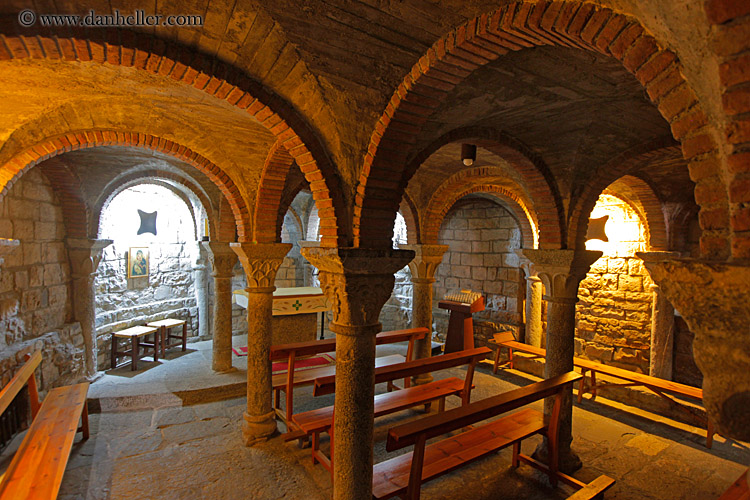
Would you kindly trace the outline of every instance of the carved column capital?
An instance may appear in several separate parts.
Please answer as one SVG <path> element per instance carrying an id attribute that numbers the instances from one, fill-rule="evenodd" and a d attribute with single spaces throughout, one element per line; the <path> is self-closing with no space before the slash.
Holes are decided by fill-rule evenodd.
<path id="1" fill-rule="evenodd" d="M 376 334 L 381 328 L 378 318 L 382 307 L 391 295 L 395 279 L 394 273 L 408 264 L 414 256 L 414 251 L 410 250 L 303 247 L 302 254 L 309 262 L 320 270 L 319 276 L 324 292 L 332 303 L 334 318 L 330 328 L 335 332 L 346 335 L 354 335 L 368 333 Z"/>
<path id="2" fill-rule="evenodd" d="M 86 278 L 91 276 L 95 273 L 102 258 L 104 248 L 112 244 L 113 240 L 83 239 L 73 239 L 71 238 L 66 240 L 67 249 L 71 267 L 71 274 L 74 279 Z"/>
<path id="3" fill-rule="evenodd" d="M 286 243 L 272 243 L 268 244 L 250 243 L 233 243 L 229 246 L 239 258 L 246 275 L 248 291 L 252 291 L 258 289 L 273 289 L 276 274 L 283 261 L 285 256 L 292 247 L 292 244 Z"/>
<path id="4" fill-rule="evenodd" d="M 428 283 L 434 283 L 435 279 L 435 273 L 442 261 L 444 254 L 450 248 L 446 245 L 422 245 L 415 244 L 411 245 L 398 245 L 401 250 L 410 250 L 415 252 L 415 257 L 408 263 L 411 273 L 413 282 L 417 282 L 422 281 Z"/>
<path id="5" fill-rule="evenodd" d="M 703 374 L 703 402 L 710 417 L 722 435 L 744 441 L 750 440 L 750 328 L 750 266 L 734 263 L 723 263 L 670 257 L 659 252 L 660 257 L 639 253 L 652 279 L 661 289 L 668 300 L 679 312 L 695 336 L 693 348 L 696 363 Z"/>
<path id="6" fill-rule="evenodd" d="M 532 261 L 524 254 L 525 249 L 518 249 L 514 252 L 519 258 L 519 268 L 523 270 L 526 280 L 532 279 L 538 281 L 539 279 L 537 275 L 537 272 Z"/>
<path id="7" fill-rule="evenodd" d="M 533 265 L 544 285 L 546 293 L 545 300 L 576 303 L 579 284 L 595 261 L 602 256 L 602 251 L 571 250 L 532 249 L 523 249 L 522 253 Z"/>
<path id="8" fill-rule="evenodd" d="M 212 276 L 216 278 L 231 278 L 233 275 L 233 270 L 237 260 L 237 255 L 232 250 L 228 242 L 213 241 L 209 242 L 200 242 L 206 252 L 211 263 Z"/>

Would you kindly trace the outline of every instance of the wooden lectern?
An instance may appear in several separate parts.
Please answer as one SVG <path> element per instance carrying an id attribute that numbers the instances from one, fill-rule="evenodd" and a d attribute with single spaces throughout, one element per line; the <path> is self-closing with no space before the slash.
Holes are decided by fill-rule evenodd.
<path id="1" fill-rule="evenodd" d="M 482 311 L 486 308 L 483 296 L 478 292 L 474 292 L 467 290 L 461 290 L 459 293 L 447 294 L 443 300 L 439 301 L 438 307 L 449 310 L 450 314 L 449 322 L 444 351 L 445 354 L 474 348 L 473 327 L 472 313 Z"/>

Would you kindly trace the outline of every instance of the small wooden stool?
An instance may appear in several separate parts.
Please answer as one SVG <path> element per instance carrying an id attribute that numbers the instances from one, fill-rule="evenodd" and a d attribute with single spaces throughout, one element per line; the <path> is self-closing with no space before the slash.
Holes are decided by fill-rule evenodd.
<path id="1" fill-rule="evenodd" d="M 160 332 L 162 356 L 164 358 L 166 349 L 180 345 L 182 345 L 182 351 L 186 351 L 187 330 L 186 325 L 186 321 L 172 318 L 168 318 L 161 320 L 147 323 L 147 326 L 152 327 L 159 328 Z M 182 326 L 182 335 L 173 335 L 170 333 L 170 329 L 177 326 Z M 179 341 L 170 344 L 170 339 L 176 339 Z"/>
<path id="2" fill-rule="evenodd" d="M 111 360 L 112 368 L 116 368 L 117 364 L 118 358 L 124 356 L 130 356 L 132 360 L 131 366 L 131 370 L 137 370 L 137 361 L 139 357 L 139 348 L 141 347 L 154 349 L 153 357 L 154 361 L 158 361 L 158 352 L 160 343 L 159 332 L 158 328 L 146 326 L 135 326 L 130 328 L 112 333 L 112 343 Z M 117 341 L 118 337 L 131 339 L 131 349 L 118 352 Z M 143 342 L 139 339 L 154 333 L 154 343 Z"/>

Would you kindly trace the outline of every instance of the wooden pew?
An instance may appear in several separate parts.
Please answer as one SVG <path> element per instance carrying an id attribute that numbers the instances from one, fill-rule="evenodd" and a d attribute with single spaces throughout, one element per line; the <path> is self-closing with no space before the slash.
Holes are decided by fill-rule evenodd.
<path id="1" fill-rule="evenodd" d="M 706 426 L 707 432 L 706 447 L 711 448 L 715 432 L 713 424 L 709 419 L 673 398 L 669 394 L 675 394 L 695 400 L 702 404 L 703 397 L 702 389 L 655 377 L 575 357 L 574 366 L 580 369 L 583 376 L 578 389 L 578 403 L 582 401 L 583 396 L 587 391 L 592 395 L 591 400 L 595 400 L 599 388 L 615 386 L 641 386 L 645 387 L 666 400 L 672 405 L 685 412 Z M 509 353 L 509 359 L 507 363 L 513 369 L 513 351 L 520 351 L 530 354 L 532 358 L 544 358 L 547 352 L 543 349 L 518 342 L 504 335 L 499 335 L 494 339 L 497 345 L 507 348 Z M 596 376 L 597 372 L 624 381 L 623 383 L 607 382 L 597 382 Z M 493 371 L 495 374 L 499 365 L 500 348 L 496 353 Z"/>
<path id="2" fill-rule="evenodd" d="M 295 428 L 292 420 L 293 410 L 293 396 L 294 388 L 299 386 L 310 385 L 318 378 L 335 375 L 335 365 L 329 365 L 301 371 L 295 371 L 295 361 L 300 358 L 324 353 L 335 352 L 336 340 L 335 338 L 276 345 L 271 347 L 270 356 L 271 361 L 286 359 L 288 368 L 286 373 L 282 373 L 272 376 L 272 382 L 274 393 L 274 408 L 278 416 L 286 425 L 289 431 L 284 438 L 288 440 L 296 439 L 305 433 L 298 432 Z M 411 359 L 414 351 L 414 344 L 416 340 L 424 338 L 430 331 L 426 328 L 409 329 L 381 332 L 376 335 L 376 345 L 409 341 L 406 358 L 400 355 L 393 355 L 376 358 L 376 367 L 399 363 Z M 280 405 L 281 392 L 285 393 L 286 410 L 282 411 Z M 409 382 L 405 380 L 403 385 L 408 386 Z"/>
<path id="3" fill-rule="evenodd" d="M 722 495 L 718 500 L 750 500 L 750 469 L 747 469 Z"/>
<path id="4" fill-rule="evenodd" d="M 383 383 L 458 366 L 469 365 L 464 380 L 452 377 L 410 387 L 397 391 L 376 395 L 374 402 L 374 418 L 423 405 L 427 405 L 434 401 L 439 401 L 439 411 L 444 411 L 444 399 L 451 394 L 461 397 L 463 404 L 468 404 L 472 387 L 474 370 L 477 363 L 492 352 L 489 348 L 484 347 L 375 368 L 375 384 Z M 313 463 L 319 462 L 332 472 L 333 468 L 333 440 L 334 405 L 293 415 L 294 423 L 312 438 L 312 455 Z M 329 376 L 315 380 L 314 396 L 335 393 L 335 376 Z M 331 453 L 330 459 L 319 449 L 320 435 L 323 431 L 330 435 Z"/>
<path id="5" fill-rule="evenodd" d="M 53 499 L 57 496 L 76 432 L 82 431 L 84 440 L 89 438 L 88 416 L 86 397 L 89 384 L 85 383 L 51 389 L 40 406 L 34 372 L 43 357 L 39 350 L 29 357 L 23 366 L 0 393 L 0 414 L 4 411 L 23 387 L 27 384 L 32 416 L 32 423 L 0 482 L 0 500 L 7 500 L 31 498 L 36 499 Z M 78 426 L 79 420 L 83 421 L 81 427 Z"/>
<path id="6" fill-rule="evenodd" d="M 496 396 L 391 428 L 387 436 L 386 451 L 392 451 L 413 445 L 413 451 L 376 464 L 373 472 L 373 499 L 385 499 L 397 496 L 411 500 L 419 499 L 422 483 L 440 476 L 502 448 L 513 445 L 512 465 L 516 467 L 523 461 L 547 473 L 553 486 L 560 480 L 575 487 L 585 487 L 583 483 L 557 471 L 558 429 L 562 398 L 582 376 L 573 371 L 563 375 L 539 382 Z M 504 417 L 426 446 L 426 440 L 463 428 L 516 409 L 538 400 L 552 396 L 556 398 L 551 416 L 548 420 L 537 410 L 526 408 Z M 548 436 L 550 464 L 546 466 L 527 456 L 520 453 L 522 440 L 535 434 L 542 434 Z"/>

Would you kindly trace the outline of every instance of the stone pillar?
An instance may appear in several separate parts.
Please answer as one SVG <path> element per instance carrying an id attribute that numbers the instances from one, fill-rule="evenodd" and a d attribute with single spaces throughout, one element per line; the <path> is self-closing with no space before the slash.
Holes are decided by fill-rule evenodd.
<path id="1" fill-rule="evenodd" d="M 547 302 L 547 321 L 545 377 L 547 379 L 573 370 L 575 327 L 575 307 L 579 283 L 586 275 L 590 267 L 603 253 L 598 251 L 524 249 L 523 254 L 533 263 L 546 290 L 544 298 Z M 572 472 L 581 467 L 581 461 L 570 447 L 572 440 L 572 391 L 564 396 L 561 412 L 559 435 L 559 465 L 562 472 Z M 545 403 L 545 414 L 550 416 L 555 398 L 546 398 Z M 546 457 L 546 439 L 536 453 L 541 457 Z"/>
<path id="2" fill-rule="evenodd" d="M 102 257 L 103 249 L 113 243 L 113 240 L 75 239 L 66 239 L 69 260 L 71 264 L 71 272 L 73 284 L 72 296 L 74 320 L 80 323 L 85 347 L 85 377 L 91 381 L 97 374 L 97 350 L 95 328 L 95 297 L 94 282 L 95 274 Z"/>
<path id="3" fill-rule="evenodd" d="M 651 341 L 649 375 L 668 380 L 672 380 L 673 364 L 674 324 L 674 309 L 664 295 L 660 287 L 655 284 L 650 287 L 653 295 L 652 302 Z M 647 260 L 657 262 L 666 258 L 675 258 L 680 255 L 676 252 L 638 252 L 637 254 L 644 262 Z"/>
<path id="4" fill-rule="evenodd" d="M 414 252 L 409 250 L 303 247 L 302 252 L 306 259 L 319 269 L 321 285 L 333 306 L 333 319 L 329 328 L 336 333 L 336 387 L 333 452 L 334 462 L 334 500 L 342 500 L 371 498 L 372 493 L 374 382 L 375 336 L 382 328 L 378 320 L 381 309 L 392 293 L 395 278 L 394 273 L 405 266 L 414 256 Z"/>
<path id="5" fill-rule="evenodd" d="M 197 256 L 192 268 L 193 272 L 194 288 L 198 313 L 198 335 L 201 339 L 205 339 L 210 333 L 209 322 L 209 312 L 208 301 L 206 256 L 200 242 L 197 246 Z"/>
<path id="6" fill-rule="evenodd" d="M 742 441 L 750 441 L 750 325 L 750 265 L 737 263 L 719 263 L 693 259 L 682 259 L 666 256 L 652 258 L 646 253 L 638 253 L 653 280 L 662 290 L 667 299 L 679 312 L 695 335 L 693 350 L 696 363 L 703 374 L 703 402 L 709 417 L 723 436 Z"/>
<path id="7" fill-rule="evenodd" d="M 212 267 L 212 275 L 214 279 L 214 307 L 212 340 L 213 338 L 212 369 L 217 372 L 227 372 L 233 370 L 232 361 L 232 294 L 231 285 L 233 274 L 233 269 L 237 261 L 237 256 L 232 250 L 227 242 L 212 241 L 201 243 L 209 256 Z"/>
<path id="8" fill-rule="evenodd" d="M 435 273 L 441 262 L 444 254 L 448 249 L 448 245 L 398 245 L 401 249 L 415 251 L 415 257 L 409 264 L 412 277 L 412 328 L 425 327 L 431 332 L 422 340 L 417 341 L 415 347 L 415 358 L 427 358 L 431 357 L 432 331 L 433 287 L 435 280 Z M 428 383 L 434 379 L 428 372 L 413 378 L 416 385 Z"/>
<path id="9" fill-rule="evenodd" d="M 258 244 L 254 243 L 232 243 L 231 248 L 238 256 L 246 274 L 248 298 L 247 314 L 248 332 L 247 344 L 248 348 L 247 365 L 247 406 L 242 427 L 242 431 L 244 443 L 249 446 L 265 441 L 276 432 L 275 412 L 272 407 L 272 374 L 270 358 L 270 350 L 272 342 L 272 314 L 274 283 L 277 272 L 292 245 L 285 243 Z"/>
<path id="10" fill-rule="evenodd" d="M 515 252 L 521 258 L 521 262 L 520 266 L 525 275 L 526 289 L 525 308 L 524 313 L 525 317 L 524 334 L 523 342 L 538 347 L 544 347 L 543 336 L 542 319 L 542 304 L 543 288 L 541 279 L 537 275 L 533 265 L 523 254 L 524 250 L 520 249 Z"/>

